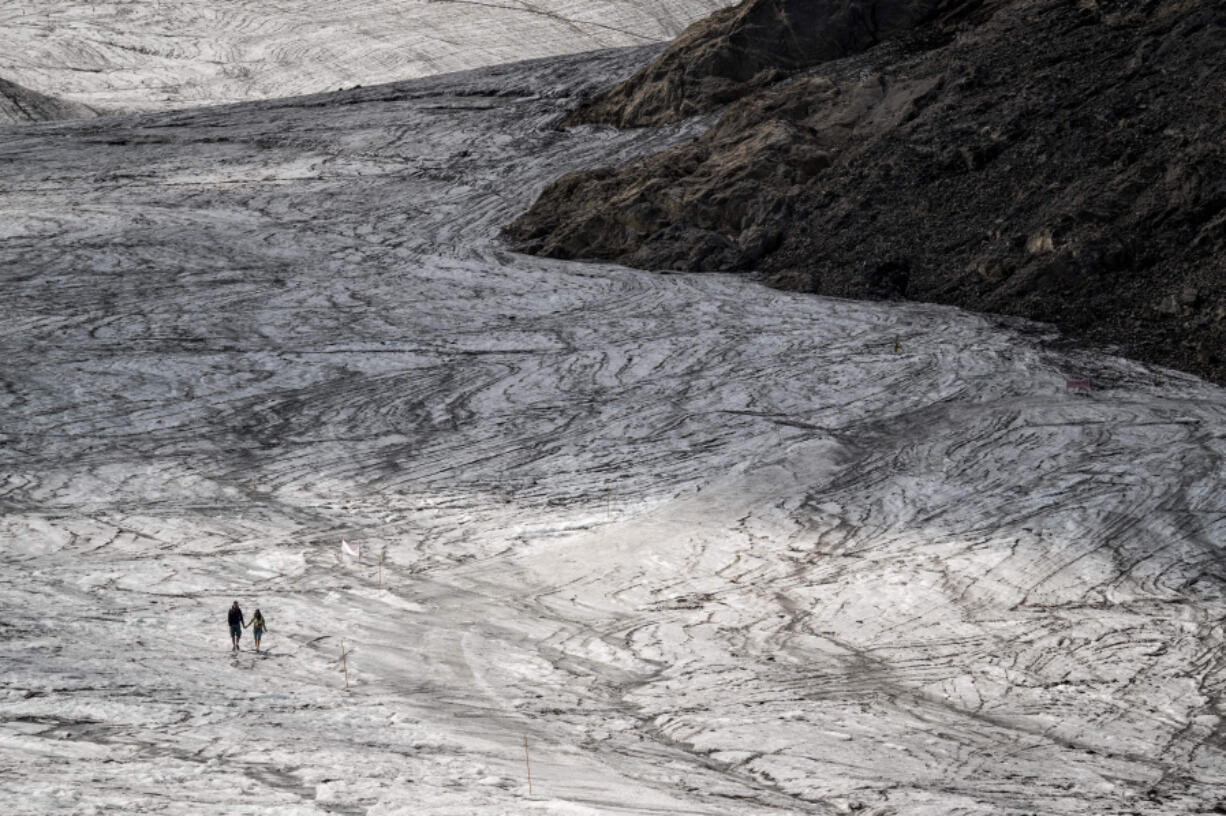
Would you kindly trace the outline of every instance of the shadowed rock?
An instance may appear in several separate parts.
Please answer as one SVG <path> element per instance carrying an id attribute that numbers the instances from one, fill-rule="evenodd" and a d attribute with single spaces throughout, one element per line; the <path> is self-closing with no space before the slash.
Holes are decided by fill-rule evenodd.
<path id="1" fill-rule="evenodd" d="M 911 31 L 919 24 L 938 16 L 956 17 L 982 7 L 982 0 L 748 0 L 689 27 L 659 58 L 633 76 L 576 110 L 564 124 L 602 123 L 625 127 L 658 125 L 712 110 L 782 78 L 788 72 L 861 52 L 887 38 Z"/>
<path id="2" fill-rule="evenodd" d="M 565 258 L 603 258 L 639 266 L 685 270 L 746 270 L 779 247 L 785 224 L 807 185 L 837 164 L 846 164 L 879 131 L 891 128 L 914 113 L 917 104 L 932 94 L 939 81 L 935 76 L 895 82 L 875 76 L 863 81 L 843 84 L 824 77 L 805 77 L 777 89 L 739 101 L 703 137 L 622 168 L 571 173 L 546 189 L 532 210 L 509 227 L 506 232 L 534 254 Z"/>
<path id="3" fill-rule="evenodd" d="M 754 270 L 775 286 L 856 298 L 904 298 L 939 302 L 1052 322 L 1082 338 L 1120 345 L 1130 355 L 1226 381 L 1226 157 L 1220 134 L 1226 131 L 1226 9 L 1208 0 L 1069 2 L 1065 0 L 1015 0 L 977 18 L 933 17 L 912 36 L 792 76 L 735 102 L 705 136 L 624 167 L 569 174 L 545 190 L 537 204 L 507 230 L 526 250 L 556 257 L 605 259 L 642 267 L 684 270 Z"/>
<path id="4" fill-rule="evenodd" d="M 97 111 L 83 104 L 63 100 L 33 91 L 11 82 L 0 78 L 0 124 L 14 124 L 58 120 L 86 118 L 97 116 Z"/>

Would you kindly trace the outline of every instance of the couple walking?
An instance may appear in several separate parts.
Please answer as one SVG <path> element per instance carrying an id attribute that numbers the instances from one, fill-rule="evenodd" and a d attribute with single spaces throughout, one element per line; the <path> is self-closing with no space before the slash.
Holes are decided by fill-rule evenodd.
<path id="1" fill-rule="evenodd" d="M 233 647 L 233 651 L 238 651 L 243 628 L 252 627 L 255 641 L 255 650 L 259 652 L 262 635 L 267 628 L 262 614 L 257 607 L 250 620 L 246 622 L 238 601 L 234 601 L 228 615 L 228 619 Z"/>

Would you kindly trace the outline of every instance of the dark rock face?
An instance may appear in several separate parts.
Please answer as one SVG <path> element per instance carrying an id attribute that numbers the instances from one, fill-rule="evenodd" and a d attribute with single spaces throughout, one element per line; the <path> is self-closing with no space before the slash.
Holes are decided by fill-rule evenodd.
<path id="1" fill-rule="evenodd" d="M 748 0 L 692 25 L 655 61 L 635 75 L 575 111 L 565 124 L 602 123 L 625 127 L 656 125 L 715 109 L 783 77 L 788 72 L 864 51 L 882 40 L 914 29 L 917 25 L 940 14 L 948 18 L 966 14 L 984 5 L 983 0 Z"/>
<path id="2" fill-rule="evenodd" d="M 0 124 L 14 124 L 67 119 L 86 118 L 98 115 L 97 111 L 83 104 L 65 101 L 33 91 L 0 78 Z"/>
<path id="3" fill-rule="evenodd" d="M 558 257 L 606 259 L 643 267 L 685 270 L 755 270 L 775 286 L 849 297 L 927 300 L 1049 321 L 1083 338 L 1121 345 L 1127 354 L 1226 380 L 1226 7 L 1211 0 L 1014 0 L 976 18 L 928 15 L 912 36 L 777 82 L 734 103 L 705 136 L 629 166 L 568 175 L 551 186 L 507 233 L 530 251 Z"/>
<path id="4" fill-rule="evenodd" d="M 879 77 L 843 85 L 823 77 L 807 77 L 736 103 L 704 137 L 620 169 L 572 173 L 546 189 L 532 211 L 508 228 L 509 235 L 526 243 L 526 250 L 547 256 L 604 258 L 640 266 L 687 270 L 747 270 L 778 248 L 806 188 L 839 163 L 846 163 L 876 131 L 911 115 L 918 101 L 933 93 L 937 82 L 933 77 L 887 84 Z"/>

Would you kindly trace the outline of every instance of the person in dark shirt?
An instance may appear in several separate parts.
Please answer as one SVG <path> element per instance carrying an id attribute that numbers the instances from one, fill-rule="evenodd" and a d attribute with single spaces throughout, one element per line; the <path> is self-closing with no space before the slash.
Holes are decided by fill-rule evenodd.
<path id="1" fill-rule="evenodd" d="M 228 620 L 233 647 L 233 651 L 239 651 L 239 641 L 242 635 L 242 631 L 245 626 L 245 622 L 243 614 L 238 602 L 235 600 L 228 614 Z"/>

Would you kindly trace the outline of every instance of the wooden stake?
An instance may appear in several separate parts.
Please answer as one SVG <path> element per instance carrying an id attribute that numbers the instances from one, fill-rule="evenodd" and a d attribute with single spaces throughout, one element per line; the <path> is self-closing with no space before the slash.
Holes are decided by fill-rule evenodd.
<path id="1" fill-rule="evenodd" d="M 344 646 L 344 642 L 342 637 L 341 641 L 342 649 L 342 656 L 345 678 L 345 688 L 349 690 L 349 684 L 347 670 L 347 652 Z"/>
<path id="2" fill-rule="evenodd" d="M 528 786 L 529 796 L 533 794 L 530 762 L 528 748 L 528 743 L 526 735 L 524 735 L 523 740 L 527 773 Z"/>

